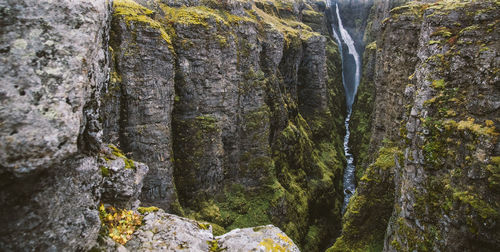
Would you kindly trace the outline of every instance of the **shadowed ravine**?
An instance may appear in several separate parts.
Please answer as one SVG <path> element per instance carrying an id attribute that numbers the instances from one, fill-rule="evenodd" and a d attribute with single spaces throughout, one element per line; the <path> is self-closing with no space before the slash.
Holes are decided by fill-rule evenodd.
<path id="1" fill-rule="evenodd" d="M 342 210 L 342 214 L 344 212 L 349 201 L 355 190 L 355 171 L 354 158 L 349 149 L 349 139 L 350 135 L 349 124 L 350 118 L 352 111 L 352 106 L 360 80 L 361 67 L 359 54 L 356 49 L 354 41 L 347 30 L 343 26 L 338 4 L 335 4 L 336 18 L 335 16 L 338 26 L 336 27 L 332 27 L 333 33 L 336 40 L 339 45 L 339 48 L 342 60 L 342 70 L 343 84 L 346 95 L 347 114 L 345 122 L 346 133 L 344 139 L 344 151 L 347 161 L 347 165 L 344 171 L 343 183 L 344 189 L 344 198 Z M 330 8 L 332 6 L 331 0 L 329 1 Z M 347 46 L 347 50 L 343 49 Z"/>

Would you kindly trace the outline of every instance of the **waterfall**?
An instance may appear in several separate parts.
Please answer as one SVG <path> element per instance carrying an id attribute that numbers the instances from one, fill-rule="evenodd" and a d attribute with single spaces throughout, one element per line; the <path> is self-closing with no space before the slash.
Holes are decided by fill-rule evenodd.
<path id="1" fill-rule="evenodd" d="M 352 110 L 352 106 L 360 80 L 360 73 L 361 69 L 360 62 L 360 56 L 356 49 L 354 41 L 348 32 L 343 26 L 338 5 L 337 2 L 335 6 L 336 10 L 336 21 L 337 19 L 339 34 L 333 26 L 332 28 L 334 36 L 338 44 L 342 62 L 342 79 L 346 95 L 347 111 L 345 122 L 346 133 L 344 139 L 344 151 L 347 161 L 347 165 L 344 171 L 343 183 L 344 187 L 344 200 L 342 209 L 342 213 L 344 213 L 347 205 L 355 190 L 355 173 L 354 158 L 349 149 L 349 139 L 350 135 L 349 124 Z M 343 51 L 344 43 L 347 48 L 347 52 Z M 328 5 L 331 9 L 331 1 L 328 1 Z"/>

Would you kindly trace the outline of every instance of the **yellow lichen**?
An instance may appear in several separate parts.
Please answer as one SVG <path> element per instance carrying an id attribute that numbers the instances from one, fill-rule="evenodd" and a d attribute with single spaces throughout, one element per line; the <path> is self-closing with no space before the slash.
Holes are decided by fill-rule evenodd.
<path id="1" fill-rule="evenodd" d="M 259 244 L 259 247 L 263 247 L 266 252 L 284 252 L 289 251 L 288 247 L 284 247 L 277 243 L 272 239 L 268 238 L 265 238 L 267 239 L 263 239 Z"/>
<path id="2" fill-rule="evenodd" d="M 158 211 L 159 209 L 160 208 L 153 206 L 149 206 L 151 207 L 139 207 L 137 210 L 139 213 L 144 214 Z"/>
<path id="3" fill-rule="evenodd" d="M 154 13 L 153 11 L 139 4 L 132 0 L 115 0 L 113 3 L 114 15 L 123 17 L 128 25 L 130 25 L 130 22 L 139 22 L 144 23 L 155 29 L 159 30 L 161 36 L 167 43 L 170 49 L 172 49 L 172 42 L 169 35 L 167 33 L 163 28 L 160 22 L 159 22 L 148 16 Z"/>
<path id="4" fill-rule="evenodd" d="M 458 122 L 457 125 L 457 129 L 460 130 L 468 130 L 478 135 L 492 136 L 496 136 L 500 133 L 497 133 L 495 127 L 493 126 L 489 123 L 488 122 L 486 126 L 479 125 L 481 124 L 476 124 L 474 119 L 469 117 L 467 120 L 463 120 Z"/>
<path id="5" fill-rule="evenodd" d="M 124 153 L 118 148 L 114 145 L 113 144 L 109 144 L 108 147 L 112 149 L 112 154 L 116 157 L 123 159 L 125 166 L 126 169 L 134 169 L 136 168 L 133 160 L 126 157 Z M 113 157 L 112 159 L 114 159 Z"/>
<path id="6" fill-rule="evenodd" d="M 277 234 L 279 238 L 288 244 L 288 246 L 293 246 L 293 242 L 292 241 L 288 236 L 280 234 L 279 232 L 278 234 Z"/>
<path id="7" fill-rule="evenodd" d="M 111 206 L 105 207 L 102 203 L 99 208 L 99 216 L 102 222 L 103 232 L 115 241 L 121 244 L 124 244 L 132 238 L 132 235 L 138 226 L 142 225 L 142 217 L 138 214 L 130 210 L 121 209 L 117 209 Z"/>
<path id="8" fill-rule="evenodd" d="M 197 223 L 199 228 L 204 230 L 208 230 L 210 227 L 210 225 L 205 223 L 201 223 L 199 222 Z"/>
<path id="9" fill-rule="evenodd" d="M 230 26 L 241 21 L 246 21 L 253 22 L 250 18 L 239 16 L 237 16 L 221 10 L 212 9 L 204 6 L 184 7 L 176 8 L 170 7 L 164 4 L 160 4 L 160 8 L 165 12 L 165 17 L 168 22 L 174 22 L 179 24 L 192 25 L 199 25 L 205 27 L 207 27 L 211 24 L 208 22 L 212 22 L 216 25 L 221 25 Z"/>
<path id="10" fill-rule="evenodd" d="M 366 48 L 370 50 L 375 50 L 377 49 L 377 45 L 376 41 L 373 41 L 373 42 L 367 45 Z"/>
<path id="11" fill-rule="evenodd" d="M 285 41 L 288 47 L 291 43 L 293 38 L 299 37 L 303 40 L 306 40 L 314 36 L 321 36 L 319 33 L 315 32 L 308 26 L 301 22 L 296 21 L 291 19 L 285 19 L 269 14 L 262 10 L 254 6 L 253 9 L 255 13 L 260 19 L 261 22 L 272 27 L 273 28 L 281 32 L 285 37 Z"/>
<path id="12" fill-rule="evenodd" d="M 495 217 L 499 215 L 498 211 L 493 208 L 485 201 L 479 198 L 480 196 L 467 191 L 454 191 L 453 196 L 455 199 L 459 199 L 460 201 L 469 205 L 476 211 L 477 211 L 480 216 L 485 219 L 488 218 Z"/>
<path id="13" fill-rule="evenodd" d="M 432 86 L 436 89 L 441 89 L 445 87 L 446 83 L 444 80 L 445 79 L 441 79 L 439 80 L 435 80 L 432 82 Z"/>

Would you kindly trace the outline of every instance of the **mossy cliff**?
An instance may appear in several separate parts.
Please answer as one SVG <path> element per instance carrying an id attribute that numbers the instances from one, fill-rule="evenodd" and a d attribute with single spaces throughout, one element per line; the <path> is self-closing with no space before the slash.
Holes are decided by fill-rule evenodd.
<path id="1" fill-rule="evenodd" d="M 351 143 L 358 170 L 357 190 L 341 218 L 345 99 L 341 79 L 341 63 L 338 48 L 329 34 L 325 0 L 119 0 L 111 1 L 77 0 L 41 1 L 19 0 L 0 2 L 1 41 L 0 88 L 0 189 L 1 214 L 0 245 L 1 251 L 174 250 L 213 251 L 262 248 L 284 250 L 322 251 L 333 244 L 332 251 L 496 251 L 500 244 L 500 222 L 499 65 L 499 0 L 472 1 L 458 0 L 430 1 L 382 0 L 364 1 L 360 13 L 352 0 L 334 1 L 356 16 L 345 16 L 355 38 L 364 37 L 363 77 L 351 121 Z"/>
<path id="2" fill-rule="evenodd" d="M 381 251 L 427 251 L 431 250 L 450 251 L 493 251 L 500 246 L 498 221 L 500 217 L 498 186 L 498 104 L 498 35 L 499 1 L 451 1 L 398 3 L 390 7 L 393 2 L 383 3 L 375 1 L 365 37 L 367 46 L 364 56 L 364 74 L 355 105 L 352 123 L 353 145 L 357 159 L 359 184 L 356 194 L 352 199 L 344 216 L 342 234 L 330 251 Z M 379 166 L 381 159 L 390 161 L 385 169 Z"/>
<path id="3" fill-rule="evenodd" d="M 325 15 L 326 3 L 322 1 L 153 1 L 115 0 L 110 42 L 112 65 L 111 81 L 103 93 L 101 116 L 104 121 L 104 140 L 118 145 L 132 157 L 149 165 L 150 170 L 144 183 L 142 202 L 188 217 L 209 222 L 220 233 L 239 227 L 249 227 L 272 223 L 278 226 L 306 251 L 318 251 L 327 247 L 340 230 L 340 207 L 342 200 L 342 175 L 343 159 L 342 142 L 345 101 L 341 80 L 341 64 L 337 46 L 328 34 L 329 28 Z"/>

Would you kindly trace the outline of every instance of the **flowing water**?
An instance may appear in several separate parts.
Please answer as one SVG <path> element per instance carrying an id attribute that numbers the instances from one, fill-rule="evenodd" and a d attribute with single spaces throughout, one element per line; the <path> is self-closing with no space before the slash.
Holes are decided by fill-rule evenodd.
<path id="1" fill-rule="evenodd" d="M 338 4 L 335 4 L 336 14 L 336 18 L 338 25 L 337 29 L 333 26 L 333 34 L 339 46 L 339 50 L 342 61 L 342 73 L 343 85 L 346 93 L 347 113 L 345 123 L 346 133 L 344 139 L 344 150 L 347 161 L 347 165 L 344 171 L 343 183 L 344 187 L 344 200 L 342 209 L 342 213 L 344 213 L 347 205 L 355 190 L 355 173 L 354 158 L 349 149 L 349 140 L 350 134 L 349 125 L 352 109 L 352 107 L 360 80 L 360 74 L 361 68 L 359 52 L 356 49 L 354 41 L 347 30 L 343 26 Z M 332 7 L 331 1 L 328 1 L 329 6 Z M 343 47 L 348 47 L 346 52 Z"/>

